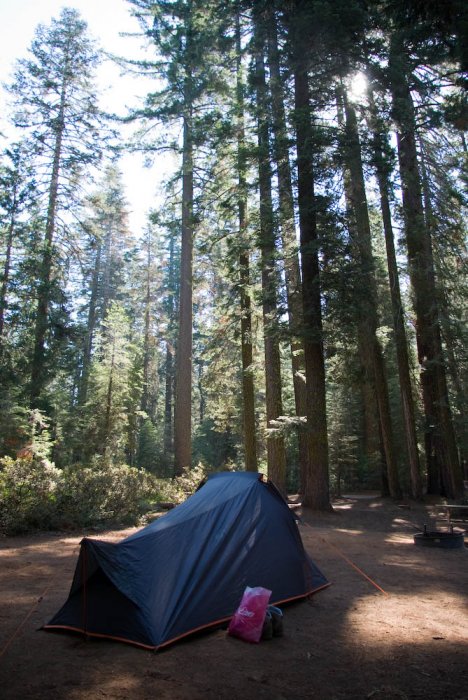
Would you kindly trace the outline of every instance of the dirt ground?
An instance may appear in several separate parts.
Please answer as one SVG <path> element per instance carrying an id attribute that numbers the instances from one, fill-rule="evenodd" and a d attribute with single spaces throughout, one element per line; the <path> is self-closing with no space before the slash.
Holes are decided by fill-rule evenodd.
<path id="1" fill-rule="evenodd" d="M 420 698 L 424 700 L 468 700 L 468 550 L 415 546 L 412 535 L 427 522 L 432 527 L 427 505 L 404 507 L 376 497 L 349 496 L 334 503 L 334 513 L 320 515 L 299 511 L 303 521 L 300 527 L 305 547 L 333 585 L 306 600 L 283 608 L 285 635 L 253 646 L 230 637 L 222 630 L 209 632 L 155 653 L 112 641 L 87 641 L 77 636 L 37 631 L 65 601 L 71 582 L 82 534 L 59 533 L 0 539 L 0 699 L 5 700 L 49 699 L 90 700 L 106 698 L 128 700 L 192 700 L 239 699 L 296 700 L 315 698 L 322 700 L 394 700 Z M 127 531 L 100 533 L 103 539 L 118 540 L 132 532 Z"/>

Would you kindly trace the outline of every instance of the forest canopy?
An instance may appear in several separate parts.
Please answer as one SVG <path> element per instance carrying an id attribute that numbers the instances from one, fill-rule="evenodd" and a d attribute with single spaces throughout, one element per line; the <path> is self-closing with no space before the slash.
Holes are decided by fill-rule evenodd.
<path id="1" fill-rule="evenodd" d="M 194 470 L 244 469 L 266 473 L 283 493 L 301 493 L 305 506 L 329 510 L 332 496 L 349 489 L 372 489 L 394 498 L 436 495 L 461 500 L 468 475 L 468 376 L 466 186 L 468 107 L 467 5 L 461 1 L 335 0 L 127 0 L 146 47 L 131 60 L 115 59 L 129 74 L 146 76 L 150 89 L 142 102 L 119 116 L 101 112 L 95 72 L 103 54 L 77 10 L 66 8 L 47 26 L 38 26 L 27 56 L 17 60 L 8 89 L 13 140 L 2 135 L 0 174 L 0 506 L 0 528 L 9 528 L 25 504 L 33 501 L 31 523 L 46 526 L 68 518 L 77 523 L 126 511 L 123 503 L 105 506 L 113 489 L 129 494 L 128 513 L 135 514 L 144 498 L 156 498 L 162 483 Z M 150 165 L 146 177 L 156 173 L 169 152 L 177 167 L 165 180 L 163 201 L 150 211 L 143 230 L 131 230 L 120 158 L 128 150 L 140 152 Z M 100 493 L 82 516 L 76 503 Z M 122 124 L 131 125 L 132 136 L 123 138 Z"/>

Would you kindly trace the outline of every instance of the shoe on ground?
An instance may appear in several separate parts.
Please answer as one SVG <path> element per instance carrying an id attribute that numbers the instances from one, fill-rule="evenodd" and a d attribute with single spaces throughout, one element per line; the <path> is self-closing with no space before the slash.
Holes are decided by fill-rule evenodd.
<path id="1" fill-rule="evenodd" d="M 271 613 L 267 610 L 264 621 L 261 639 L 263 641 L 272 639 L 273 635 L 273 624 L 272 617 Z"/>
<path id="2" fill-rule="evenodd" d="M 267 612 L 270 613 L 271 618 L 272 622 L 272 630 L 274 636 L 283 636 L 283 615 L 282 611 L 278 608 L 274 606 L 269 606 Z"/>

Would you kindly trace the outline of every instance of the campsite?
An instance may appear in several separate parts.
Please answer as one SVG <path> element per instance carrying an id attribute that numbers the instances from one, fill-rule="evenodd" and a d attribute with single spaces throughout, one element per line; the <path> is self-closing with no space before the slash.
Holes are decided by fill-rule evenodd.
<path id="1" fill-rule="evenodd" d="M 306 599 L 283 607 L 285 636 L 251 645 L 228 636 L 225 629 L 219 628 L 186 638 L 157 653 L 110 640 L 84 639 L 82 635 L 50 634 L 38 630 L 66 602 L 83 535 L 115 543 L 135 533 L 135 529 L 102 532 L 50 533 L 4 538 L 0 541 L 0 684 L 3 700 L 51 698 L 77 700 L 105 698 L 134 700 L 159 699 L 184 700 L 226 698 L 264 698 L 270 700 L 341 699 L 406 700 L 411 698 L 465 700 L 467 696 L 466 676 L 467 638 L 466 593 L 468 589 L 467 548 L 453 550 L 414 546 L 414 534 L 432 519 L 430 504 L 398 503 L 370 493 L 336 498 L 330 513 L 293 509 L 300 517 L 299 530 L 306 550 L 332 585 Z"/>

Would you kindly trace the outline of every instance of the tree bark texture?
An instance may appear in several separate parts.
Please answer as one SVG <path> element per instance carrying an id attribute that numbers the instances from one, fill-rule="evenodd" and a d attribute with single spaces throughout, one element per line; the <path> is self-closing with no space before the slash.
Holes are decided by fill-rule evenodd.
<path id="1" fill-rule="evenodd" d="M 84 341 L 82 368 L 80 380 L 78 403 L 82 406 L 86 403 L 88 390 L 89 372 L 92 354 L 94 336 L 96 325 L 96 314 L 101 268 L 102 244 L 99 238 L 96 241 L 96 251 L 91 284 L 91 293 L 88 314 L 86 333 Z"/>
<path id="2" fill-rule="evenodd" d="M 294 81 L 294 114 L 296 137 L 298 184 L 298 199 L 300 234 L 300 250 L 302 271 L 303 337 L 307 398 L 307 434 L 309 454 L 309 469 L 304 486 L 304 505 L 319 510 L 330 510 L 328 448 L 323 338 L 322 325 L 318 235 L 317 231 L 312 144 L 313 140 L 307 62 L 308 50 L 301 23 L 300 0 L 296 0 L 293 6 L 293 16 L 289 18 L 289 37 L 293 55 L 292 62 Z"/>
<path id="3" fill-rule="evenodd" d="M 176 358 L 175 402 L 174 415 L 174 452 L 175 462 L 174 469 L 175 475 L 180 475 L 184 468 L 191 467 L 191 434 L 192 370 L 192 338 L 193 316 L 192 304 L 193 266 L 193 150 L 192 117 L 190 101 L 190 95 L 186 95 L 186 114 L 184 118 L 183 137 L 183 166 L 182 223 L 180 277 L 179 326 Z"/>
<path id="4" fill-rule="evenodd" d="M 65 127 L 65 109 L 67 94 L 67 71 L 65 67 L 62 81 L 59 111 L 56 123 L 56 131 L 51 176 L 49 184 L 48 197 L 48 205 L 43 253 L 40 271 L 40 277 L 38 291 L 34 344 L 31 367 L 31 406 L 35 407 L 39 399 L 46 380 L 45 353 L 45 346 L 48 323 L 48 315 L 50 300 L 53 249 L 60 170 L 61 164 L 63 135 Z"/>
<path id="5" fill-rule="evenodd" d="M 304 351 L 300 331 L 303 321 L 301 278 L 295 225 L 293 192 L 289 148 L 289 140 L 284 101 L 284 83 L 281 75 L 276 21 L 273 6 L 268 3 L 266 11 L 267 46 L 271 96 L 273 141 L 273 154 L 277 170 L 279 205 L 279 216 L 282 244 L 289 326 L 291 359 L 296 416 L 306 417 L 306 385 L 304 379 Z M 299 427 L 298 434 L 299 462 L 300 466 L 300 490 L 303 494 L 308 468 L 308 457 L 307 440 L 303 429 Z"/>
<path id="6" fill-rule="evenodd" d="M 112 350 L 111 361 L 106 398 L 106 403 L 103 440 L 103 454 L 105 458 L 109 458 L 110 453 L 111 441 L 110 429 L 111 427 L 111 418 L 113 402 L 113 386 L 115 366 L 115 350 L 116 342 L 115 333 L 113 330 L 112 345 Z"/>
<path id="7" fill-rule="evenodd" d="M 404 310 L 401 298 L 400 285 L 393 231 L 390 203 L 390 195 L 391 189 L 389 179 L 390 170 L 386 164 L 384 152 L 387 145 L 386 136 L 378 124 L 376 111 L 371 95 L 371 113 L 370 124 L 373 140 L 373 158 L 377 176 L 385 240 L 388 273 L 391 301 L 400 390 L 410 475 L 411 495 L 414 499 L 418 500 L 422 498 L 422 485 L 416 427 L 414 402 L 410 371 L 407 337 L 404 322 Z"/>
<path id="8" fill-rule="evenodd" d="M 166 343 L 165 382 L 164 421 L 164 454 L 167 465 L 173 462 L 174 446 L 174 426 L 173 422 L 174 388 L 175 381 L 174 372 L 174 351 L 173 340 L 175 320 L 175 308 L 174 299 L 176 279 L 174 260 L 174 251 L 175 243 L 172 235 L 169 244 L 169 260 L 168 283 L 169 293 L 167 314 L 168 312 L 168 325 Z"/>
<path id="9" fill-rule="evenodd" d="M 237 120 L 237 149 L 239 241 L 241 248 L 239 255 L 239 273 L 241 324 L 242 393 L 243 403 L 243 437 L 245 461 L 245 467 L 247 471 L 258 471 L 255 408 L 255 396 L 253 370 L 252 320 L 251 298 L 249 290 L 250 286 L 250 259 L 246 232 L 247 228 L 247 196 L 245 127 L 244 106 L 244 85 L 242 69 L 242 57 L 240 17 L 238 12 L 236 18 L 236 76 Z"/>
<path id="10" fill-rule="evenodd" d="M 143 385 L 141 401 L 141 410 L 148 414 L 150 413 L 149 386 L 149 378 L 152 348 L 151 345 L 151 324 L 152 302 L 152 288 L 151 269 L 152 259 L 151 238 L 149 237 L 147 243 L 147 257 L 145 305 L 144 318 L 144 331 L 143 354 Z"/>
<path id="11" fill-rule="evenodd" d="M 376 334 L 378 326 L 377 295 L 369 218 L 361 154 L 360 142 L 355 111 L 353 106 L 348 100 L 344 91 L 340 89 L 340 96 L 343 101 L 345 114 L 345 146 L 343 150 L 347 169 L 349 173 L 349 195 L 355 226 L 350 228 L 350 232 L 355 231 L 354 251 L 357 258 L 359 273 L 358 308 L 359 321 L 362 326 L 374 379 L 380 423 L 380 430 L 386 463 L 388 485 L 391 497 L 397 498 L 401 496 L 397 464 L 395 456 L 393 433 L 388 394 L 387 380 L 382 350 Z"/>
<path id="12" fill-rule="evenodd" d="M 2 282 L 0 292 L 0 360 L 2 356 L 4 348 L 4 337 L 5 315 L 8 305 L 8 289 L 9 283 L 14 234 L 16 222 L 15 223 L 16 207 L 14 203 L 7 231 L 5 254 L 5 259 L 3 269 Z M 16 199 L 16 195 L 14 193 L 14 200 Z"/>
<path id="13" fill-rule="evenodd" d="M 425 445 L 428 480 L 428 492 L 432 494 L 442 493 L 452 498 L 460 497 L 463 492 L 463 480 L 459 462 L 447 390 L 446 375 L 441 339 L 431 237 L 425 219 L 422 196 L 422 183 L 416 143 L 416 125 L 413 102 L 408 82 L 408 70 L 403 46 L 397 34 L 392 39 L 389 63 L 393 105 L 393 115 L 397 125 L 397 138 L 406 244 L 408 255 L 409 270 L 416 324 L 416 336 L 425 420 Z"/>
<path id="14" fill-rule="evenodd" d="M 278 332 L 278 323 L 277 292 L 279 285 L 279 277 L 276 267 L 276 246 L 271 187 L 271 174 L 269 152 L 269 130 L 264 59 L 264 36 L 261 26 L 261 18 L 255 16 L 255 76 L 259 163 L 260 225 L 259 247 L 261 251 L 262 283 L 262 301 L 264 337 L 266 396 L 266 411 L 267 429 L 271 430 L 274 426 L 272 422 L 282 415 L 281 376 L 281 367 Z M 286 458 L 283 436 L 269 433 L 267 440 L 268 476 L 284 494 L 286 487 Z"/>

